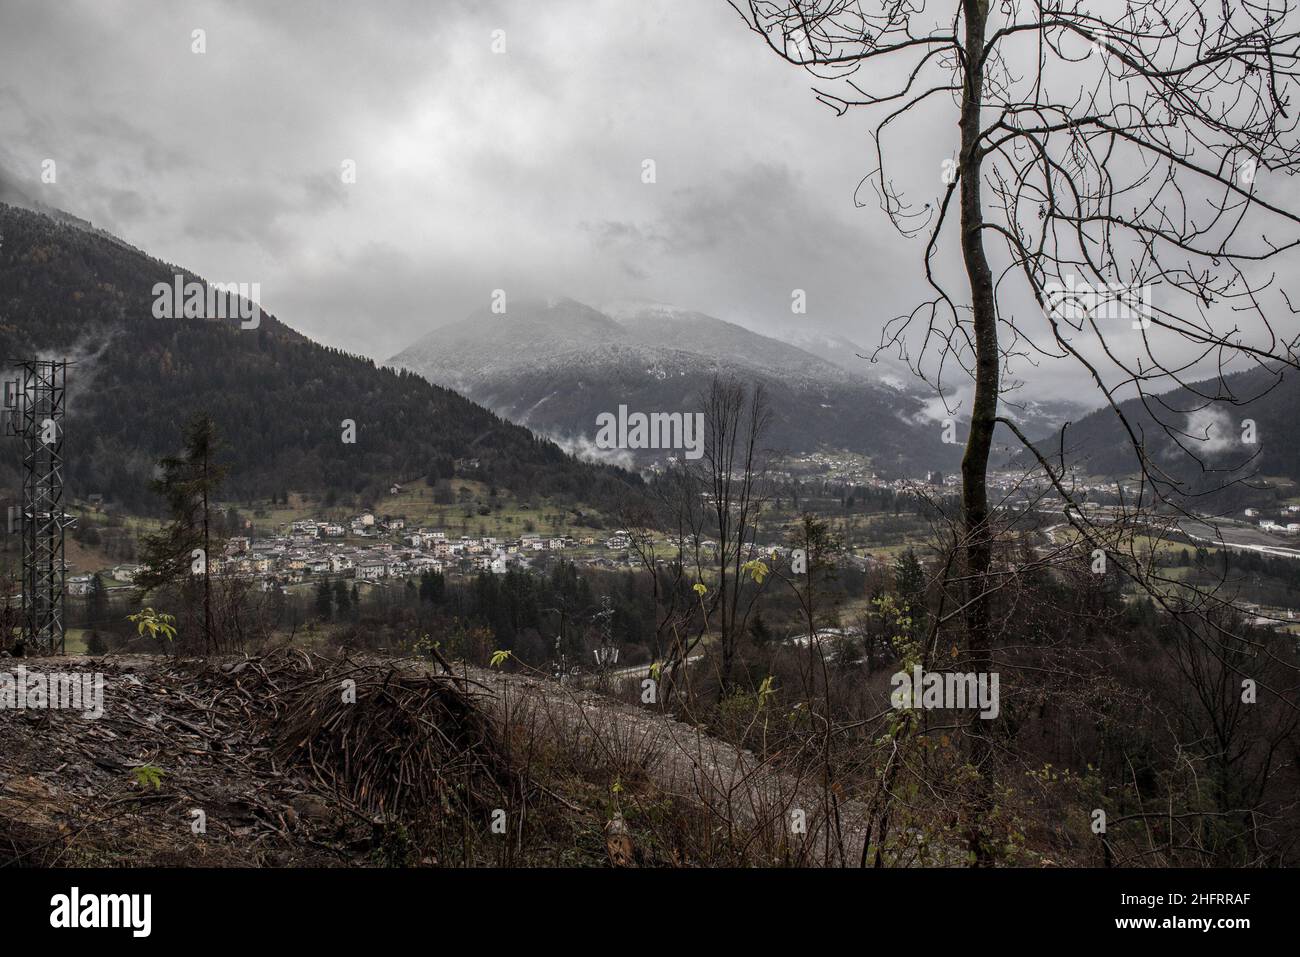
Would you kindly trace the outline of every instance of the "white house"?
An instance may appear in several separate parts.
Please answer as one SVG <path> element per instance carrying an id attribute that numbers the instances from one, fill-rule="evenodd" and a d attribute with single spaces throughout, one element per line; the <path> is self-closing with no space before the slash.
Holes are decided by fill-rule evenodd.
<path id="1" fill-rule="evenodd" d="M 382 560 L 368 558 L 364 559 L 358 559 L 355 564 L 355 573 L 357 578 L 379 578 L 384 577 L 385 571 L 385 564 Z"/>
<path id="2" fill-rule="evenodd" d="M 113 578 L 119 581 L 131 583 L 142 569 L 142 566 L 137 564 L 125 564 L 114 567 L 111 574 Z"/>

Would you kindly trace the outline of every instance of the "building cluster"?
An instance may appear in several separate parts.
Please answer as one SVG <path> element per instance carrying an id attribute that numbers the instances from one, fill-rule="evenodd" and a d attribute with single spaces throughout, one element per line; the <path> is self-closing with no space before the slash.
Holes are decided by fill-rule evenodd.
<path id="1" fill-rule="evenodd" d="M 106 588 L 123 587 L 112 583 L 121 583 L 132 584 L 143 567 L 137 564 L 122 564 L 115 567 L 106 575 L 101 574 L 101 580 Z M 93 574 L 78 574 L 67 577 L 65 585 L 66 593 L 71 596 L 89 596 L 93 587 Z"/>
<path id="2" fill-rule="evenodd" d="M 1260 529 L 1268 532 L 1292 535 L 1300 535 L 1300 521 L 1287 521 L 1292 517 L 1300 517 L 1300 505 L 1287 505 L 1282 510 L 1282 514 L 1278 519 L 1260 517 L 1260 510 L 1256 508 L 1248 508 L 1243 512 L 1246 518 L 1256 520 Z"/>
<path id="3" fill-rule="evenodd" d="M 628 548 L 628 532 L 617 531 L 601 542 L 594 537 L 559 536 L 525 533 L 516 538 L 462 535 L 455 538 L 443 530 L 423 527 L 409 527 L 404 519 L 364 513 L 345 523 L 309 520 L 296 521 L 282 528 L 277 536 L 261 540 L 238 536 L 228 540 L 223 555 L 209 562 L 212 574 L 268 578 L 288 585 L 322 577 L 347 577 L 370 581 L 418 576 L 426 572 L 504 573 L 512 564 L 524 567 L 546 554 L 603 546 L 614 551 Z"/>

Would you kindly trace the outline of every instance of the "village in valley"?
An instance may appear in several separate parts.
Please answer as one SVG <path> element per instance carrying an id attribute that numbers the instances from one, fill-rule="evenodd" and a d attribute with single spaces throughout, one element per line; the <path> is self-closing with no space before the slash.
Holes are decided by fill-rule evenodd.
<path id="1" fill-rule="evenodd" d="M 524 503 L 498 498 L 496 490 L 469 479 L 458 480 L 458 497 L 452 494 L 449 482 L 431 504 L 427 492 L 414 485 L 392 484 L 386 497 L 350 513 L 305 499 L 288 511 L 256 509 L 254 518 L 241 517 L 236 531 L 207 565 L 212 575 L 256 580 L 267 590 L 342 578 L 371 584 L 417 578 L 429 572 L 450 575 L 505 574 L 510 568 L 535 569 L 559 557 L 581 566 L 610 570 L 641 568 L 642 560 L 633 547 L 633 531 L 598 527 L 604 521 L 591 514 L 544 515 Z M 862 469 L 863 458 L 850 453 L 788 457 L 767 474 L 774 488 L 802 488 L 806 506 L 819 499 L 814 488 L 871 489 L 906 496 L 925 488 L 932 496 L 951 491 L 955 479 L 932 472 L 918 479 L 886 478 Z M 131 561 L 111 563 L 99 556 L 84 555 L 84 560 L 68 563 L 67 593 L 72 597 L 89 596 L 97 573 L 108 590 L 130 588 L 142 566 Z M 771 523 L 745 557 L 789 554 L 785 528 L 794 515 L 790 493 L 774 492 L 765 511 Z M 846 534 L 841 562 L 864 569 L 873 561 L 871 537 Z M 102 529 L 106 513 L 101 495 L 83 504 L 81 523 Z M 677 539 L 659 536 L 653 546 L 659 561 L 677 553 Z M 698 542 L 701 553 L 712 554 L 718 543 L 703 537 Z M 244 515 L 250 503 L 231 503 L 217 507 Z M 882 549 L 877 558 L 891 562 L 893 555 Z M 839 501 L 837 493 L 821 505 Z"/>
<path id="2" fill-rule="evenodd" d="M 248 581 L 261 591 L 292 593 L 344 582 L 371 588 L 399 586 L 434 574 L 455 578 L 549 570 L 557 560 L 593 570 L 636 571 L 649 559 L 657 564 L 675 560 L 679 539 L 660 533 L 637 542 L 638 531 L 617 527 L 616 517 L 505 494 L 492 486 L 467 477 L 430 484 L 393 484 L 371 502 L 334 503 L 295 495 L 266 503 L 227 503 L 218 512 L 236 517 L 225 524 L 220 550 L 207 563 L 212 576 Z M 885 573 L 905 550 L 914 549 L 924 562 L 932 527 L 916 511 L 923 501 L 936 501 L 957 491 L 957 477 L 930 470 L 913 479 L 881 475 L 862 457 L 848 452 L 785 456 L 766 472 L 765 517 L 742 558 L 788 563 L 796 505 L 826 517 L 839 544 L 832 563 L 860 574 Z M 1300 504 L 1293 502 L 1269 509 L 1248 508 L 1236 518 L 1221 518 L 1213 528 L 1200 522 L 1164 522 L 1162 562 L 1176 564 L 1178 549 L 1222 546 L 1221 535 L 1235 551 L 1293 558 L 1300 554 L 1285 541 L 1300 532 Z M 990 474 L 990 483 L 1010 509 L 1039 514 L 1042 538 L 1035 551 L 1045 555 L 1071 535 L 1041 476 L 1003 468 Z M 67 594 L 85 600 L 98 588 L 122 595 L 132 590 L 141 568 L 131 549 L 114 562 L 110 553 L 81 553 L 68 567 Z M 1138 489 L 1126 487 L 1118 496 L 1113 482 L 1073 473 L 1067 479 L 1089 520 L 1106 524 L 1115 520 L 1122 496 Z M 1237 595 L 1234 604 L 1260 624 L 1290 629 L 1297 610 L 1273 595 Z M 702 536 L 684 541 L 688 565 L 695 550 L 709 562 L 716 554 L 717 542 Z M 82 522 L 103 529 L 103 500 L 83 506 Z M 862 512 L 866 497 L 886 496 Z"/>
<path id="3" fill-rule="evenodd" d="M 568 552 L 571 558 L 581 556 L 585 563 L 614 567 L 631 565 L 625 554 L 631 542 L 628 533 L 622 530 L 599 537 L 524 533 L 509 539 L 492 536 L 457 535 L 423 526 L 410 528 L 405 518 L 364 511 L 345 522 L 306 519 L 289 522 L 272 537 L 232 536 L 225 543 L 222 555 L 211 558 L 208 569 L 212 575 L 259 579 L 265 588 L 290 586 L 321 579 L 348 578 L 369 582 L 417 577 L 427 572 L 472 574 L 484 571 L 503 575 L 511 565 L 527 569 L 540 557 Z M 115 582 L 130 585 L 142 567 L 128 562 L 106 571 Z M 84 573 L 68 576 L 68 593 L 73 596 L 89 594 L 94 574 Z M 601 556 L 601 549 L 622 557 L 618 560 Z"/>

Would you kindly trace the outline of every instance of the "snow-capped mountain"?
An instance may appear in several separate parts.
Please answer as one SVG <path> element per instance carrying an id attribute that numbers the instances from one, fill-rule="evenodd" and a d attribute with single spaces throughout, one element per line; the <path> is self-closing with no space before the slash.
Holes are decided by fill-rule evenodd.
<path id="1" fill-rule="evenodd" d="M 494 314 L 486 307 L 461 321 L 434 330 L 388 361 L 462 393 L 504 416 L 580 451 L 593 452 L 599 414 L 616 412 L 620 405 L 639 412 L 704 411 L 700 397 L 715 375 L 763 384 L 771 398 L 772 426 L 767 439 L 774 448 L 794 452 L 842 448 L 872 456 L 877 468 L 891 474 L 912 474 L 929 467 L 951 468 L 958 450 L 940 442 L 939 430 L 923 416 L 923 403 L 916 396 L 852 372 L 800 348 L 714 317 L 658 303 L 618 302 L 599 310 L 570 299 L 510 301 L 506 314 Z M 656 452 L 641 455 L 641 461 L 663 456 Z"/>

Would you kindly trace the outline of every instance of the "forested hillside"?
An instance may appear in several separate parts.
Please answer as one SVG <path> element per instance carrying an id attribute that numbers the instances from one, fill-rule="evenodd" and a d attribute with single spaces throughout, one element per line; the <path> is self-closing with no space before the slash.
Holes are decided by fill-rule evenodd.
<path id="1" fill-rule="evenodd" d="M 1263 367 L 1213 380 L 1200 382 L 1143 400 L 1134 398 L 1120 404 L 1120 411 L 1154 466 L 1186 483 L 1187 491 L 1196 493 L 1217 490 L 1237 480 L 1255 485 L 1262 476 L 1283 477 L 1300 482 L 1300 445 L 1294 441 L 1294 424 L 1300 411 L 1300 375 Z M 1086 474 L 1119 476 L 1137 473 L 1139 460 L 1119 414 L 1107 406 L 1068 426 L 1064 445 L 1068 459 Z M 1061 446 L 1059 437 L 1049 437 L 1039 445 L 1054 454 Z M 1231 498 L 1250 495 L 1250 487 L 1238 488 Z"/>
<path id="2" fill-rule="evenodd" d="M 6 358 L 66 356 L 78 362 L 68 371 L 68 482 L 73 495 L 100 493 L 131 508 L 152 504 L 148 484 L 156 459 L 178 447 L 181 424 L 195 411 L 206 408 L 216 419 L 228 446 L 229 492 L 241 498 L 277 494 L 289 489 L 367 495 L 398 482 L 461 472 L 504 487 L 599 501 L 633 479 L 624 473 L 583 463 L 449 390 L 431 385 L 416 375 L 378 367 L 370 360 L 314 343 L 266 313 L 256 329 L 242 329 L 237 321 L 154 318 L 152 288 L 182 272 L 188 281 L 199 277 L 153 258 L 113 237 L 0 203 L 0 353 Z M 17 462 L 16 454 L 0 457 L 8 486 Z M 343 442 L 343 421 L 355 421 L 356 443 Z"/>

